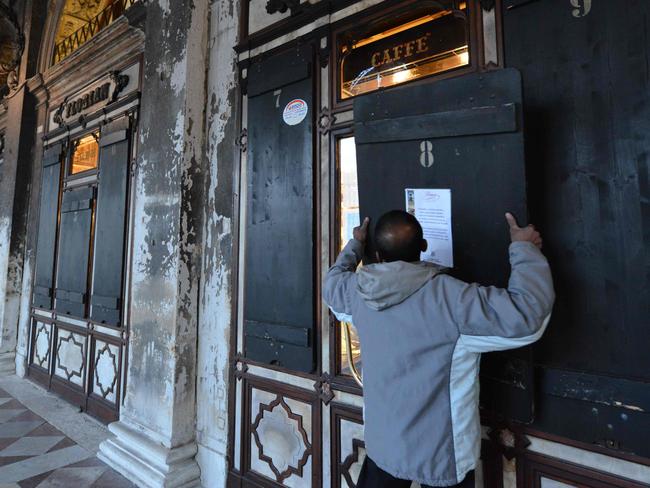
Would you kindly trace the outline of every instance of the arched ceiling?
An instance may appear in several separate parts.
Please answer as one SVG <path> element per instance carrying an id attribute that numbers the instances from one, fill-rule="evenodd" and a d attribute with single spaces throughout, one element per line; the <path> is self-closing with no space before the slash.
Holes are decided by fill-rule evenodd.
<path id="1" fill-rule="evenodd" d="M 55 40 L 55 44 L 59 43 L 64 39 L 71 35 L 85 24 L 96 16 L 115 0 L 66 0 L 65 4 L 60 17 Z"/>

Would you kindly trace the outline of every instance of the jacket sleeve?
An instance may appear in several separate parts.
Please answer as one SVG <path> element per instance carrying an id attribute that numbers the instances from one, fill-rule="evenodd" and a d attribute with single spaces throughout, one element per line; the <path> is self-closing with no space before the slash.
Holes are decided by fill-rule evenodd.
<path id="1" fill-rule="evenodd" d="M 351 304 L 352 296 L 356 282 L 356 270 L 358 265 L 362 258 L 363 248 L 362 243 L 352 238 L 338 256 L 336 261 L 332 267 L 328 270 L 323 287 L 323 299 L 338 320 L 352 323 L 352 311 Z"/>
<path id="2" fill-rule="evenodd" d="M 456 280 L 457 291 L 456 298 L 451 304 L 452 314 L 458 326 L 460 334 L 459 341 L 468 350 L 477 353 L 510 349 L 527 345 L 536 341 L 543 335 L 549 320 L 555 298 L 551 273 L 547 260 L 538 248 L 529 242 L 514 242 L 509 247 L 511 272 L 507 290 L 494 287 L 483 287 L 476 284 L 468 284 Z"/>

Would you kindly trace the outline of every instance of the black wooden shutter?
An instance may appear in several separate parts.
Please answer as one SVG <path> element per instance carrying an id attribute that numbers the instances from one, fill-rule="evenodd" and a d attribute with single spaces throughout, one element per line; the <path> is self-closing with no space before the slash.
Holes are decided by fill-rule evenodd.
<path id="1" fill-rule="evenodd" d="M 304 46 L 252 64 L 248 71 L 248 185 L 246 229 L 245 302 L 244 308 L 245 328 L 245 355 L 251 359 L 299 371 L 310 372 L 314 370 L 314 329 L 313 182 L 313 157 L 312 46 Z M 302 100 L 309 107 L 305 119 L 295 125 L 284 123 L 283 112 L 288 102 Z"/>
<path id="2" fill-rule="evenodd" d="M 577 7 L 563 8 L 568 2 L 525 2 L 521 0 L 506 0 L 502 3 L 505 63 L 522 71 L 526 112 L 526 140 L 531 215 L 544 232 L 544 252 L 549 258 L 555 281 L 556 299 L 552 321 L 542 340 L 534 346 L 537 384 L 535 430 L 605 448 L 615 456 L 617 452 L 650 459 L 650 80 L 646 67 L 650 52 L 649 22 L 650 4 L 647 0 L 572 2 Z"/>
<path id="3" fill-rule="evenodd" d="M 505 211 L 514 212 L 523 226 L 527 217 L 521 78 L 517 70 L 500 70 L 482 74 L 473 74 L 447 80 L 370 94 L 355 99 L 354 108 L 360 207 L 362 217 L 371 216 L 371 237 L 374 224 L 384 212 L 397 208 L 405 209 L 405 188 L 451 188 L 454 261 L 453 275 L 466 281 L 490 285 L 506 286 L 510 269 L 508 258 L 509 235 L 504 218 Z M 514 420 L 531 421 L 533 402 L 532 358 L 530 348 L 511 352 L 485 355 L 482 367 L 481 395 L 483 407 Z M 371 245 L 366 255 L 370 258 L 374 255 Z"/>
<path id="4" fill-rule="evenodd" d="M 100 142 L 99 176 L 95 227 L 93 279 L 90 316 L 93 320 L 114 325 L 120 325 L 120 314 L 122 293 L 123 263 L 125 244 L 125 225 L 127 202 L 127 178 L 129 163 L 129 131 L 124 128 L 111 131 L 102 131 Z"/>
<path id="5" fill-rule="evenodd" d="M 52 305 L 54 262 L 60 181 L 62 145 L 58 143 L 44 151 L 41 190 L 36 259 L 36 267 L 34 283 L 33 306 L 50 309 Z"/>
<path id="6" fill-rule="evenodd" d="M 57 274 L 55 298 L 55 308 L 57 312 L 79 317 L 84 317 L 87 300 L 87 284 L 92 217 L 94 194 L 94 188 L 86 187 L 64 192 L 61 207 L 60 232 L 58 251 Z"/>

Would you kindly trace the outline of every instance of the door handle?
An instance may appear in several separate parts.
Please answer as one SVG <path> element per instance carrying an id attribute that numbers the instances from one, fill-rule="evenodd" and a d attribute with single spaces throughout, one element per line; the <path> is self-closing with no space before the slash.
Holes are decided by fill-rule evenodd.
<path id="1" fill-rule="evenodd" d="M 340 322 L 343 328 L 346 346 L 346 354 L 351 373 L 356 383 L 361 387 L 363 386 L 362 378 L 357 369 L 353 359 L 352 352 L 352 348 L 350 328 L 350 324 L 346 322 Z"/>

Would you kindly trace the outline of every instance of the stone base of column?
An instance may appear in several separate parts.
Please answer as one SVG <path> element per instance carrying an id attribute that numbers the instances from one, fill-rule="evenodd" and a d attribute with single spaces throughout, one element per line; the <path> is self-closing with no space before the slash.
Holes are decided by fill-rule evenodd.
<path id="1" fill-rule="evenodd" d="M 6 376 L 15 374 L 16 369 L 15 364 L 15 352 L 5 352 L 0 354 L 0 376 Z"/>
<path id="2" fill-rule="evenodd" d="M 140 432 L 135 430 L 120 420 L 109 425 L 109 429 L 117 438 L 105 440 L 100 446 L 98 456 L 104 462 L 140 487 L 153 488 L 195 488 L 200 487 L 200 470 L 195 458 L 197 450 L 197 445 L 192 443 L 171 449 L 167 449 Z"/>

